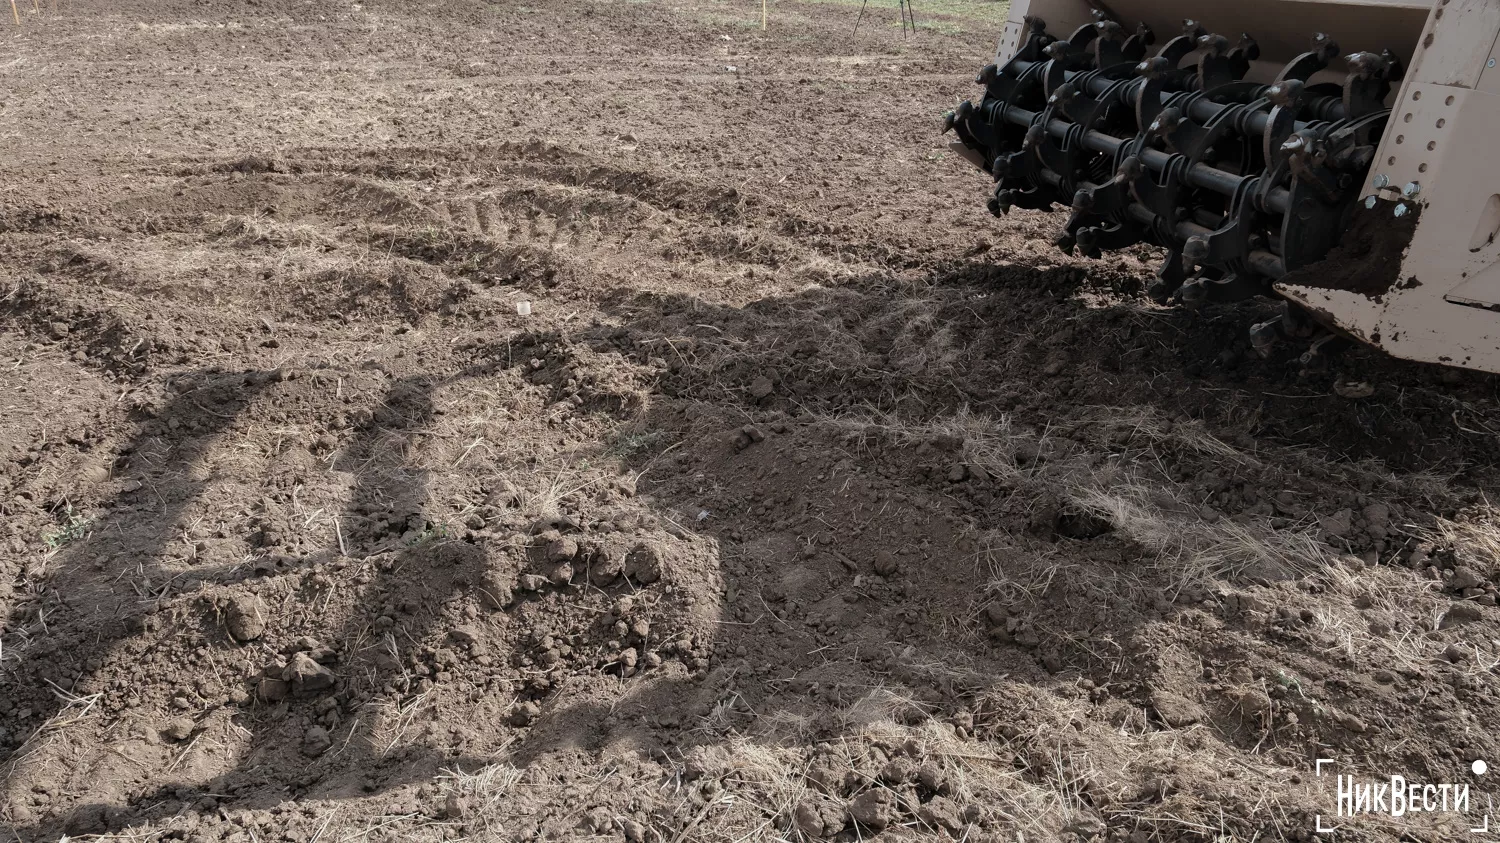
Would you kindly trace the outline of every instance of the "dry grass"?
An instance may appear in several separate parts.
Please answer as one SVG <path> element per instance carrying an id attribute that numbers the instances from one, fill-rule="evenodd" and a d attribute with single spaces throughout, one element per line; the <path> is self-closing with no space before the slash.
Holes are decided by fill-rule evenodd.
<path id="1" fill-rule="evenodd" d="M 431 690 L 428 690 L 401 701 L 385 701 L 377 704 L 383 711 L 380 721 L 371 734 L 370 739 L 382 758 L 399 746 L 403 740 L 417 730 L 417 721 L 431 705 Z"/>
<path id="2" fill-rule="evenodd" d="M 210 223 L 206 232 L 209 236 L 223 238 L 235 247 L 266 247 L 287 249 L 298 248 L 323 247 L 330 248 L 338 246 L 339 242 L 317 226 L 300 223 L 286 223 L 258 216 L 226 215 Z"/>
<path id="3" fill-rule="evenodd" d="M 504 813 L 505 802 L 511 798 L 523 774 L 523 770 L 509 763 L 501 762 L 487 765 L 471 773 L 456 767 L 445 770 L 437 777 L 435 783 L 445 804 L 451 802 L 458 813 L 471 819 L 471 825 L 478 830 L 466 839 L 494 839 L 494 835 L 503 835 L 504 826 L 495 819 L 497 814 Z"/>
<path id="4" fill-rule="evenodd" d="M 1122 479 L 1105 487 L 1068 489 L 1070 499 L 1080 506 L 1107 519 L 1114 529 L 1142 546 L 1167 573 L 1174 592 L 1188 586 L 1212 587 L 1226 581 L 1240 581 L 1250 578 L 1277 580 L 1302 577 L 1331 566 L 1336 553 L 1318 538 L 1311 524 L 1298 528 L 1272 529 L 1266 519 L 1221 519 L 1211 523 L 1201 518 L 1183 501 L 1167 498 L 1181 508 L 1168 508 L 1156 503 L 1170 492 Z"/>
<path id="5" fill-rule="evenodd" d="M 1173 593 L 1189 587 L 1205 589 L 1230 581 L 1254 577 L 1276 580 L 1306 576 L 1329 567 L 1337 554 L 1319 539 L 1315 523 L 1273 528 L 1268 517 L 1206 520 L 1165 468 L 1172 453 L 1188 452 L 1247 467 L 1261 460 L 1217 438 L 1198 422 L 1170 422 L 1152 409 L 1099 407 L 1069 421 L 1071 431 L 1021 431 L 1008 416 L 989 417 L 966 409 L 922 424 L 906 423 L 889 414 L 852 415 L 831 420 L 848 430 L 880 432 L 900 447 L 909 447 L 944 436 L 963 441 L 962 460 L 1005 484 L 1021 488 L 1035 500 L 1050 492 L 1071 509 L 1103 517 L 1118 534 L 1137 543 L 1166 577 Z M 1034 592 L 1057 572 L 1044 566 L 1021 590 Z"/>
<path id="6" fill-rule="evenodd" d="M 1412 535 L 1437 547 L 1451 550 L 1457 564 L 1468 566 L 1482 573 L 1490 572 L 1500 560 L 1500 511 L 1489 505 L 1473 508 L 1457 521 L 1434 516 L 1428 526 L 1414 526 L 1408 529 Z"/>
<path id="7" fill-rule="evenodd" d="M 840 738 L 815 744 L 805 730 L 808 722 L 784 710 L 774 717 L 755 721 L 747 732 L 733 732 L 717 743 L 691 750 L 689 760 L 722 786 L 716 807 L 676 839 L 711 841 L 762 840 L 807 841 L 792 819 L 800 802 L 830 798 L 807 773 L 813 765 L 838 772 L 854 784 L 850 796 L 871 788 L 887 789 L 908 816 L 919 808 L 879 778 L 887 752 L 903 751 L 939 769 L 948 796 L 955 804 L 981 806 L 983 822 L 1000 822 L 1029 839 L 1050 839 L 1077 817 L 1079 800 L 1051 779 L 1035 783 L 1015 769 L 1007 753 L 960 738 L 949 724 L 930 718 L 911 715 L 923 707 L 916 699 L 892 687 L 874 688 L 837 713 Z M 921 821 L 908 818 L 911 832 L 924 830 Z"/>
<path id="8" fill-rule="evenodd" d="M 6 772 L 7 777 L 13 776 L 21 763 L 39 751 L 54 737 L 69 727 L 88 718 L 103 696 L 102 692 L 85 695 L 76 695 L 49 682 L 52 692 L 61 703 L 57 711 L 30 735 L 21 746 L 11 754 Z"/>

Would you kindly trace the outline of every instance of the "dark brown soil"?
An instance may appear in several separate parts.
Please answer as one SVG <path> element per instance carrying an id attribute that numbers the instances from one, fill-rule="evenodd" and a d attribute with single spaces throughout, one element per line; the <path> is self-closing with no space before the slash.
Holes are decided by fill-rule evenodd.
<path id="1" fill-rule="evenodd" d="M 1400 275 L 1405 252 L 1413 239 L 1421 206 L 1413 205 L 1414 212 L 1401 217 L 1394 217 L 1392 204 L 1383 202 L 1374 209 L 1356 208 L 1353 213 L 1353 222 L 1338 244 L 1329 253 L 1327 258 L 1291 272 L 1283 279 L 1283 283 L 1314 288 L 1345 290 L 1377 299 L 1401 282 L 1415 286 L 1421 282 L 1416 278 L 1402 279 Z"/>
<path id="2" fill-rule="evenodd" d="M 555 840 L 692 841 L 796 840 L 1137 841 L 1307 840 L 1335 797 L 1312 761 L 1335 756 L 1346 774 L 1471 784 L 1477 806 L 1488 791 L 1470 762 L 1497 763 L 1500 517 L 1491 506 L 1500 455 L 1496 378 L 1398 363 L 1356 348 L 1323 373 L 1252 354 L 1245 330 L 1274 311 L 1269 301 L 1190 313 L 1153 306 L 1141 292 L 1153 254 L 1070 259 L 1047 247 L 1060 217 L 984 214 L 985 178 L 946 152 L 938 121 L 994 48 L 996 8 L 954 1 L 903 41 L 895 9 L 872 3 L 855 41 L 856 4 L 776 2 L 765 34 L 752 3 L 258 3 L 67 0 L 10 33 L 0 226 L 0 820 L 6 839 L 257 841 Z M 1477 816 L 1350 819 L 1338 840 L 1457 839 Z M 1340 398 L 1338 381 L 1373 384 L 1369 398 Z"/>

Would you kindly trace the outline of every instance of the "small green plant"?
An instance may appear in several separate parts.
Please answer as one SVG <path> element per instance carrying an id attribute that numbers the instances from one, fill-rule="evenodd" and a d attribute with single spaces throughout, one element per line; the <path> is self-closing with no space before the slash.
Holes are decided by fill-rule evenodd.
<path id="1" fill-rule="evenodd" d="M 1289 675 L 1285 671 L 1277 670 L 1276 682 L 1288 691 L 1293 691 L 1303 700 L 1311 704 L 1315 712 L 1322 713 L 1323 707 L 1319 701 L 1305 692 L 1299 679 Z"/>
<path id="2" fill-rule="evenodd" d="M 44 534 L 43 539 L 49 549 L 56 550 L 87 535 L 92 521 L 74 510 L 71 504 L 67 504 L 65 509 L 66 519 L 57 529 Z"/>
<path id="3" fill-rule="evenodd" d="M 450 530 L 446 524 L 439 523 L 437 524 L 428 524 L 421 532 L 407 540 L 407 546 L 416 546 L 447 538 Z"/>
<path id="4" fill-rule="evenodd" d="M 607 452 L 609 456 L 624 459 L 655 445 L 662 438 L 662 431 L 646 431 L 622 435 L 616 438 L 611 444 Z"/>
<path id="5" fill-rule="evenodd" d="M 437 226 L 428 225 L 417 228 L 411 231 L 412 240 L 431 245 L 443 242 L 447 242 L 450 238 L 447 231 Z"/>

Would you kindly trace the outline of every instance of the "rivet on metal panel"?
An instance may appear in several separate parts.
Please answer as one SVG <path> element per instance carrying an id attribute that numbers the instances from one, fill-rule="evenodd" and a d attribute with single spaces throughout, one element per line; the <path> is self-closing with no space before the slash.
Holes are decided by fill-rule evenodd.
<path id="1" fill-rule="evenodd" d="M 1496 65 L 1496 59 L 1492 58 L 1488 60 L 1487 65 L 1488 68 L 1494 68 Z"/>

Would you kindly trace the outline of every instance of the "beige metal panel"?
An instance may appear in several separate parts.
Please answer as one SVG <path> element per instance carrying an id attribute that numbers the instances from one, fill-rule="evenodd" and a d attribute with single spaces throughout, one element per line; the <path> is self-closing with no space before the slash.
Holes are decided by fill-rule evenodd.
<path id="1" fill-rule="evenodd" d="M 1453 118 L 1482 74 L 1500 31 L 1500 0 L 1437 0 L 1421 31 L 1420 46 L 1412 59 L 1396 99 L 1392 119 L 1382 139 L 1363 191 L 1376 192 L 1375 184 L 1384 177 L 1391 184 L 1384 195 L 1394 197 L 1401 186 L 1414 181 L 1427 186 L 1435 177 L 1434 169 L 1443 162 L 1452 143 Z"/>
<path id="2" fill-rule="evenodd" d="M 1486 310 L 1447 303 L 1438 295 L 1405 291 L 1389 298 L 1383 306 L 1362 295 L 1345 291 L 1287 287 L 1284 291 L 1289 297 L 1360 338 L 1400 358 L 1500 372 L 1500 315 Z"/>
<path id="3" fill-rule="evenodd" d="M 1325 32 L 1335 39 L 1346 54 L 1353 51 L 1390 49 L 1404 60 L 1412 56 L 1432 2 L 1318 2 L 1314 0 L 1239 0 L 1235 2 L 1204 2 L 1200 0 L 1107 0 L 1107 4 L 1128 27 L 1143 19 L 1157 32 L 1159 44 L 1180 33 L 1183 18 L 1198 20 L 1205 28 L 1236 40 L 1242 32 L 1256 38 L 1266 60 L 1281 63 L 1308 49 L 1314 33 Z"/>
<path id="4" fill-rule="evenodd" d="M 996 53 L 994 63 L 1001 66 L 1013 58 L 1019 49 L 1025 28 L 1025 24 L 1018 20 L 1011 20 L 1006 23 L 1003 29 Z"/>
<path id="5" fill-rule="evenodd" d="M 1445 166 L 1458 126 L 1458 116 L 1468 110 L 1467 99 L 1476 94 L 1469 89 L 1425 83 L 1408 83 L 1403 91 L 1404 97 L 1397 103 L 1380 145 L 1365 187 L 1365 194 L 1376 192 L 1373 184 L 1382 177 L 1390 183 L 1384 194 L 1393 200 L 1405 185 L 1415 182 L 1425 189 L 1436 182 L 1439 168 Z"/>
<path id="6" fill-rule="evenodd" d="M 1385 304 L 1383 300 L 1350 291 L 1305 287 L 1276 283 L 1275 288 L 1293 301 L 1303 304 L 1315 315 L 1327 325 L 1340 328 L 1364 342 L 1376 345 L 1381 345 L 1378 329 Z"/>
<path id="7" fill-rule="evenodd" d="M 1465 281 L 1443 297 L 1450 303 L 1467 306 L 1500 309 L 1500 266 L 1492 266 Z"/>
<path id="8" fill-rule="evenodd" d="M 1410 82 L 1474 88 L 1500 33 L 1500 3 L 1495 0 L 1438 0 L 1422 32 L 1420 53 L 1413 58 L 1408 76 Z"/>
<path id="9" fill-rule="evenodd" d="M 987 171 L 985 164 L 984 156 L 979 152 L 969 148 L 966 144 L 961 141 L 951 141 L 949 144 L 949 150 L 956 155 L 968 161 L 976 167 L 983 171 Z"/>
<path id="10" fill-rule="evenodd" d="M 1482 70 L 1476 89 L 1489 93 L 1500 93 L 1500 38 L 1493 46 Z"/>
<path id="11" fill-rule="evenodd" d="M 1465 297 L 1479 301 L 1500 283 L 1500 243 L 1478 229 L 1500 225 L 1493 198 L 1500 193 L 1500 167 L 1495 166 L 1494 139 L 1500 137 L 1500 95 L 1434 85 L 1417 85 L 1412 91 L 1423 95 L 1411 104 L 1436 103 L 1447 113 L 1441 144 L 1418 183 L 1422 214 L 1400 271 L 1401 285 L 1375 298 L 1351 292 L 1276 285 L 1290 298 L 1324 314 L 1339 326 L 1399 357 L 1500 372 L 1500 313 L 1450 302 L 1473 279 Z M 1358 209 L 1356 213 L 1391 213 L 1394 205 L 1386 201 L 1373 212 Z"/>
<path id="12" fill-rule="evenodd" d="M 1048 33 L 1056 37 L 1064 38 L 1080 26 L 1094 21 L 1092 7 L 1084 0 L 1012 0 L 1009 11 L 1008 22 L 1002 33 L 1001 41 L 997 50 L 996 63 L 1002 64 L 1012 58 L 1020 46 L 1024 28 L 1023 21 L 1029 15 L 1040 19 L 1046 23 Z"/>

